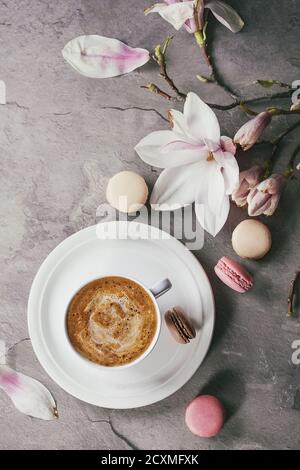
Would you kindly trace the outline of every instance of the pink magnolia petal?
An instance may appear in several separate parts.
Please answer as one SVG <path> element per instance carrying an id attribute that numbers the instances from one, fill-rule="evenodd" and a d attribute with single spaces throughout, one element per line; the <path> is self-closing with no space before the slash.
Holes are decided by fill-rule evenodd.
<path id="1" fill-rule="evenodd" d="M 236 153 L 236 146 L 231 138 L 226 136 L 221 136 L 220 143 L 221 143 L 221 147 L 223 151 L 231 153 L 233 155 L 237 154 Z"/>
<path id="2" fill-rule="evenodd" d="M 201 164 L 198 163 L 190 165 L 186 165 L 174 168 L 165 169 L 158 178 L 153 189 L 151 196 L 150 201 L 154 209 L 159 210 L 174 210 L 180 207 L 193 203 L 195 199 L 196 188 L 200 179 L 201 169 Z"/>
<path id="3" fill-rule="evenodd" d="M 231 6 L 226 3 L 222 1 L 216 0 L 210 0 L 205 3 L 205 7 L 210 9 L 213 14 L 217 20 L 230 30 L 235 33 L 239 32 L 243 28 L 244 24 L 242 18 L 238 14 Z"/>
<path id="4" fill-rule="evenodd" d="M 80 36 L 68 42 L 62 52 L 64 59 L 78 72 L 85 76 L 92 78 L 106 78 L 121 75 L 132 71 L 148 62 L 150 58 L 149 51 L 139 48 L 131 48 L 119 40 L 96 35 L 88 35 L 86 36 Z"/>
<path id="5" fill-rule="evenodd" d="M 46 387 L 36 380 L 30 377 L 16 371 L 6 366 L 0 366 L 0 387 L 11 399 L 16 408 L 21 412 L 27 415 L 41 419 L 46 420 L 54 419 L 58 416 L 55 401 L 53 397 Z"/>
<path id="6" fill-rule="evenodd" d="M 225 193 L 225 185 L 221 169 L 217 167 L 217 165 L 212 162 L 208 163 L 209 169 L 205 168 L 197 192 L 195 202 L 195 210 L 197 218 L 201 226 L 212 235 L 215 236 L 221 229 L 225 223 L 228 217 L 230 205 L 229 198 Z"/>
<path id="7" fill-rule="evenodd" d="M 248 215 L 251 216 L 258 216 L 264 213 L 265 211 L 266 210 L 270 208 L 271 204 L 272 197 L 269 193 L 265 193 L 261 192 L 255 188 L 249 192 L 247 199 L 248 207 Z"/>
<path id="8" fill-rule="evenodd" d="M 196 23 L 195 18 L 191 18 L 185 22 L 184 27 L 189 34 L 192 34 L 196 32 L 198 27 Z"/>
<path id="9" fill-rule="evenodd" d="M 174 133 L 173 131 L 157 131 L 151 133 L 144 138 L 136 145 L 135 149 L 142 160 L 152 166 L 163 168 L 168 168 L 180 166 L 190 163 L 194 163 L 199 161 L 207 156 L 207 150 L 203 149 L 199 146 L 194 146 L 192 140 L 190 143 L 187 136 L 184 140 L 179 138 L 179 135 Z"/>
<path id="10" fill-rule="evenodd" d="M 184 114 L 187 125 L 190 133 L 193 137 L 199 141 L 203 141 L 203 139 L 208 139 L 213 142 L 219 144 L 220 138 L 220 129 L 218 121 L 216 116 L 210 107 L 205 103 L 194 93 L 190 92 L 187 96 L 184 107 Z"/>

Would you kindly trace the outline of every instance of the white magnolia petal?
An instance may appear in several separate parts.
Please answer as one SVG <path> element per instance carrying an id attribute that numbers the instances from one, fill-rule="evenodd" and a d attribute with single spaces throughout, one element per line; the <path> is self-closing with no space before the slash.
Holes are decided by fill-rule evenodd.
<path id="1" fill-rule="evenodd" d="M 165 3 L 155 3 L 155 4 L 149 7 L 144 10 L 144 14 L 147 15 L 151 13 L 159 13 L 163 10 L 167 8 L 168 5 Z"/>
<path id="2" fill-rule="evenodd" d="M 189 131 L 193 137 L 199 141 L 203 141 L 203 139 L 208 139 L 213 142 L 219 143 L 220 139 L 220 127 L 216 116 L 210 107 L 203 101 L 193 92 L 189 92 L 186 99 L 184 107 L 184 114 L 185 118 Z"/>
<path id="3" fill-rule="evenodd" d="M 51 420 L 58 417 L 55 400 L 46 387 L 36 380 L 30 377 L 16 371 L 6 366 L 0 366 L 0 387 L 11 399 L 17 409 L 21 412 L 29 416 L 45 420 Z"/>
<path id="4" fill-rule="evenodd" d="M 142 160 L 152 166 L 163 168 L 167 168 L 179 166 L 199 161 L 207 156 L 207 151 L 199 145 L 196 145 L 186 137 L 180 138 L 180 136 L 172 131 L 166 131 L 156 131 L 151 133 L 144 138 L 136 145 L 135 149 Z"/>
<path id="5" fill-rule="evenodd" d="M 169 110 L 170 120 L 172 127 L 173 132 L 174 132 L 180 135 L 186 136 L 188 135 L 187 128 L 185 121 L 184 114 L 177 110 L 173 109 Z"/>
<path id="6" fill-rule="evenodd" d="M 174 168 L 168 168 L 161 173 L 156 182 L 151 195 L 150 201 L 156 210 L 174 210 L 180 207 L 193 203 L 195 199 L 196 189 L 198 185 L 198 181 L 200 180 L 201 164 L 198 163 L 190 165 L 186 165 Z"/>
<path id="7" fill-rule="evenodd" d="M 139 48 L 131 48 L 119 40 L 96 35 L 87 35 L 85 36 L 80 36 L 68 42 L 62 51 L 63 57 L 76 71 L 85 76 L 92 78 L 106 78 L 121 75 L 132 71 L 148 62 L 150 58 L 149 51 Z"/>
<path id="8" fill-rule="evenodd" d="M 235 33 L 239 32 L 244 26 L 244 22 L 238 14 L 231 6 L 226 3 L 222 1 L 216 0 L 211 0 L 205 3 L 205 7 L 210 9 L 213 14 L 219 22 Z"/>
<path id="9" fill-rule="evenodd" d="M 234 155 L 229 152 L 225 152 L 221 151 L 214 152 L 214 157 L 219 165 L 221 166 L 225 185 L 225 194 L 230 195 L 235 190 L 239 183 L 239 167 L 236 159 Z"/>
<path id="10" fill-rule="evenodd" d="M 221 169 L 215 164 L 212 162 L 205 166 L 195 199 L 195 210 L 197 218 L 201 226 L 212 235 L 215 236 L 221 230 L 227 219 L 230 207 L 229 198 L 225 193 L 225 185 Z M 209 170 L 207 167 L 209 164 Z"/>
<path id="11" fill-rule="evenodd" d="M 158 11 L 162 18 L 169 22 L 177 31 L 181 28 L 187 20 L 193 18 L 194 14 L 194 1 L 186 1 L 184 2 L 174 3 L 169 5 L 165 8 Z"/>

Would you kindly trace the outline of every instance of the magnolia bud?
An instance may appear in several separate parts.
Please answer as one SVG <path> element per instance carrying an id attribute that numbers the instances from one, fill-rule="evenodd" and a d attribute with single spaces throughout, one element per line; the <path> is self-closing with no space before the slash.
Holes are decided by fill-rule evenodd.
<path id="1" fill-rule="evenodd" d="M 259 182 L 263 174 L 263 168 L 257 165 L 246 170 L 241 172 L 239 176 L 239 185 L 233 192 L 231 196 L 236 205 L 240 207 L 244 206 L 247 202 L 247 198 L 250 192 Z"/>
<path id="2" fill-rule="evenodd" d="M 243 125 L 236 134 L 234 138 L 234 142 L 242 147 L 245 151 L 250 149 L 258 140 L 261 136 L 266 127 L 268 126 L 271 120 L 271 114 L 267 111 L 265 111 L 260 113 L 255 117 Z"/>
<path id="3" fill-rule="evenodd" d="M 253 189 L 250 192 L 247 198 L 248 208 L 248 212 L 249 216 L 258 216 L 262 214 L 267 215 L 272 215 L 275 211 L 278 205 L 280 199 L 281 193 L 285 183 L 285 179 L 283 175 L 273 174 L 268 178 L 260 183 Z"/>

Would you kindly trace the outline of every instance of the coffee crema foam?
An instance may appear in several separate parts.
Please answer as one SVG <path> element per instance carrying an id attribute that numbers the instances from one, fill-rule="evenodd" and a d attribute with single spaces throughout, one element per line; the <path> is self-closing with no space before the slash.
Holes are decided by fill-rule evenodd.
<path id="1" fill-rule="evenodd" d="M 67 313 L 67 329 L 70 340 L 77 352 L 94 363 L 111 367 L 123 365 L 134 361 L 147 350 L 155 334 L 157 326 L 156 307 L 149 294 L 138 284 L 130 279 L 114 276 L 110 276 L 93 281 L 81 288 L 75 295 L 71 301 Z"/>

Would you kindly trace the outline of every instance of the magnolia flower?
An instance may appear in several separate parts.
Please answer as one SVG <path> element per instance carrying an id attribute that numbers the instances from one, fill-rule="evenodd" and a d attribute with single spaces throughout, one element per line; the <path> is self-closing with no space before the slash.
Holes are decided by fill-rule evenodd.
<path id="1" fill-rule="evenodd" d="M 165 168 L 157 180 L 151 196 L 150 202 L 156 210 L 174 210 L 195 202 L 195 209 L 198 220 L 202 227 L 214 236 L 220 231 L 227 219 L 229 211 L 229 196 L 238 184 L 239 171 L 237 162 L 234 156 L 236 149 L 231 139 L 227 137 L 221 137 L 219 123 L 213 111 L 195 93 L 189 92 L 185 101 L 183 114 L 176 110 L 171 110 L 173 129 L 153 132 L 141 140 L 135 148 L 141 159 L 150 165 L 161 168 Z"/>
<path id="2" fill-rule="evenodd" d="M 236 203 L 237 206 L 241 207 L 247 204 L 247 197 L 250 192 L 259 182 L 262 176 L 263 172 L 263 167 L 256 165 L 240 173 L 239 178 L 239 184 L 237 188 L 233 192 L 231 196 L 232 200 Z"/>
<path id="3" fill-rule="evenodd" d="M 161 17 L 171 24 L 177 31 L 184 25 L 186 29 L 189 33 L 193 33 L 197 31 L 194 15 L 194 11 L 195 1 L 169 0 L 164 0 L 164 3 L 157 3 L 145 10 L 145 14 L 154 13 L 159 13 Z M 219 0 L 202 0 L 198 12 L 198 20 L 200 29 L 202 30 L 204 26 L 204 21 L 203 17 L 204 9 L 207 8 L 211 11 L 217 20 L 233 32 L 235 33 L 241 30 L 244 26 L 244 22 L 233 8 L 224 2 Z"/>
<path id="4" fill-rule="evenodd" d="M 281 193 L 285 183 L 285 176 L 277 174 L 273 174 L 265 180 L 260 183 L 252 190 L 250 192 L 247 198 L 248 208 L 248 212 L 249 216 L 272 215 L 275 211 L 278 205 L 280 199 Z"/>
<path id="5" fill-rule="evenodd" d="M 267 126 L 268 126 L 271 121 L 271 114 L 266 111 L 260 113 L 255 117 L 244 124 L 238 131 L 234 137 L 234 144 L 240 144 L 243 150 L 248 150 L 253 147 L 253 146 L 258 140 Z"/>

